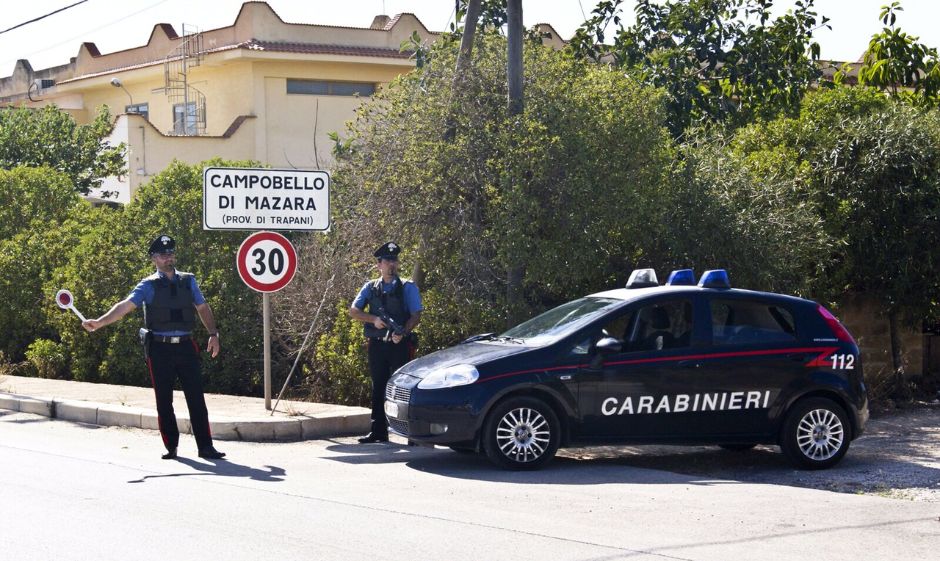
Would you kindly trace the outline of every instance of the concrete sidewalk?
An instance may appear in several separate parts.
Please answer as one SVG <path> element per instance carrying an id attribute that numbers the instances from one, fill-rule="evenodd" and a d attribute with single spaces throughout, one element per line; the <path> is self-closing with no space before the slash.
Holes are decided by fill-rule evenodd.
<path id="1" fill-rule="evenodd" d="M 122 426 L 158 430 L 154 391 L 149 388 L 0 375 L 0 408 L 42 415 L 63 420 L 109 426 Z M 265 410 L 263 398 L 205 394 L 213 438 L 221 440 L 268 441 L 297 441 L 367 433 L 370 425 L 370 410 L 365 408 L 282 400 L 273 416 Z M 177 391 L 174 395 L 174 404 L 180 432 L 192 434 L 183 392 Z"/>

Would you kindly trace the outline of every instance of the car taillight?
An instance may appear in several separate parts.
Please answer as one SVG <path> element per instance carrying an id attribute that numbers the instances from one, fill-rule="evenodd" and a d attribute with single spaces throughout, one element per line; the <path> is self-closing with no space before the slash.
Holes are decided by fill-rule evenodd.
<path id="1" fill-rule="evenodd" d="M 838 340 L 851 343 L 854 345 L 856 342 L 852 336 L 844 326 L 834 315 L 821 305 L 818 305 L 818 311 Z"/>

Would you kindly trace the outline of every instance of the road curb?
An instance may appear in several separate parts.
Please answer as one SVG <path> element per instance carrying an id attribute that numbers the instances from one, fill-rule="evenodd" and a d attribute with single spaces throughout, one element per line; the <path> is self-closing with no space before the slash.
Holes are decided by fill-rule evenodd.
<path id="1" fill-rule="evenodd" d="M 259 442 L 286 442 L 321 439 L 367 433 L 370 423 L 370 413 L 355 414 L 328 412 L 317 416 L 300 415 L 286 419 L 265 417 L 248 419 L 240 419 L 222 416 L 210 421 L 210 428 L 214 439 Z M 70 399 L 45 398 L 0 392 L 0 409 L 34 414 L 66 421 L 103 426 L 121 426 L 159 431 L 156 411 L 137 407 Z M 178 427 L 181 434 L 192 434 L 191 424 L 187 414 L 181 412 L 177 414 Z"/>

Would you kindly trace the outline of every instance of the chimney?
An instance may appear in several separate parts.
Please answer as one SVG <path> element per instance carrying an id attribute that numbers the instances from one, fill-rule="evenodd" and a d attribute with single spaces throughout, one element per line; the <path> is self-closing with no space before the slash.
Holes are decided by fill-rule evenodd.
<path id="1" fill-rule="evenodd" d="M 376 15 L 369 29 L 374 29 L 383 30 L 387 24 L 390 20 L 390 17 L 386 15 Z"/>

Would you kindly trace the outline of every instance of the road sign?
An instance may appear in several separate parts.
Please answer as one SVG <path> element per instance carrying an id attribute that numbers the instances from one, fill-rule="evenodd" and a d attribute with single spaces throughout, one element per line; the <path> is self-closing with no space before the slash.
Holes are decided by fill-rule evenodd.
<path id="1" fill-rule="evenodd" d="M 207 230 L 285 230 L 324 231 L 329 229 L 330 223 L 329 193 L 330 187 L 330 175 L 324 171 L 314 171 L 250 168 L 210 168 L 204 168 L 203 199 L 204 218 L 203 227 Z"/>
<path id="2" fill-rule="evenodd" d="M 246 285 L 256 291 L 264 293 L 275 292 L 285 287 L 293 278 L 297 265 L 297 257 L 295 249 L 289 240 L 279 233 L 273 232 L 258 232 L 248 236 L 242 243 L 236 257 L 239 275 Z"/>

